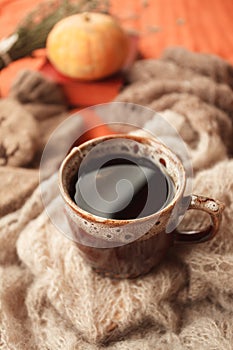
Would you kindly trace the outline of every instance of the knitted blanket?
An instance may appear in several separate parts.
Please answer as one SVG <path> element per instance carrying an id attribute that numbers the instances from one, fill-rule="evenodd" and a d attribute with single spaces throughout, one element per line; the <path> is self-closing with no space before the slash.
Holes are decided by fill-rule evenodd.
<path id="1" fill-rule="evenodd" d="M 116 100 L 134 102 L 153 108 L 174 125 L 187 144 L 192 158 L 195 175 L 194 182 L 194 193 L 210 196 L 224 202 L 226 206 L 219 232 L 213 240 L 199 245 L 172 247 L 164 261 L 147 275 L 134 280 L 113 280 L 99 276 L 83 261 L 76 246 L 58 231 L 49 220 L 42 205 L 38 183 L 38 162 L 43 148 L 52 130 L 67 116 L 65 103 L 59 89 L 35 73 L 25 72 L 18 78 L 8 100 L 0 100 L 0 159 L 1 163 L 0 172 L 1 185 L 0 195 L 0 349 L 5 350 L 125 350 L 192 350 L 233 350 L 233 161 L 232 157 L 233 69 L 228 63 L 215 56 L 191 53 L 183 49 L 175 48 L 166 50 L 159 60 L 138 60 L 127 74 L 127 84 Z M 194 213 L 184 219 L 182 226 L 200 225 L 200 216 Z M 45 183 L 52 201 L 54 195 L 49 193 L 50 179 Z M 153 121 L 141 120 L 142 125 L 146 122 L 153 129 Z"/>

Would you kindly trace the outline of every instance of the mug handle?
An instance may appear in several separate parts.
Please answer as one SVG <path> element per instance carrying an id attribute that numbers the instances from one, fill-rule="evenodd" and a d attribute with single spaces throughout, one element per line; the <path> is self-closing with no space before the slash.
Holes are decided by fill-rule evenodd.
<path id="1" fill-rule="evenodd" d="M 209 214 L 211 221 L 210 225 L 206 228 L 202 230 L 198 231 L 180 231 L 176 229 L 173 233 L 174 235 L 174 243 L 201 243 L 209 240 L 213 238 L 218 230 L 221 222 L 221 214 L 224 209 L 225 205 L 221 202 L 207 197 L 195 195 L 191 195 L 191 200 L 189 206 L 187 210 L 200 210 L 205 212 Z"/>

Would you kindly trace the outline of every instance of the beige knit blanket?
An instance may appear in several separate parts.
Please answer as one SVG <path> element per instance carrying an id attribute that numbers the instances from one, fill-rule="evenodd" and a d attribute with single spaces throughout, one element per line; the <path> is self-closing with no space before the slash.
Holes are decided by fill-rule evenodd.
<path id="1" fill-rule="evenodd" d="M 0 350 L 7 350 L 119 350 L 191 350 L 233 350 L 233 162 L 232 158 L 233 70 L 226 62 L 214 56 L 191 53 L 181 49 L 168 49 L 160 60 L 137 61 L 128 74 L 128 83 L 116 100 L 135 102 L 154 108 L 175 126 L 187 144 L 192 156 L 195 173 L 194 192 L 221 200 L 226 204 L 220 231 L 213 240 L 199 245 L 173 247 L 163 262 L 149 274 L 135 280 L 113 280 L 98 276 L 84 263 L 75 245 L 55 229 L 43 209 L 38 186 L 38 163 L 42 149 L 50 133 L 60 121 L 66 117 L 65 104 L 58 88 L 34 73 L 23 72 L 14 85 L 9 99 L 0 101 L 0 258 Z M 198 225 L 200 218 L 194 215 L 184 221 L 184 225 Z"/>

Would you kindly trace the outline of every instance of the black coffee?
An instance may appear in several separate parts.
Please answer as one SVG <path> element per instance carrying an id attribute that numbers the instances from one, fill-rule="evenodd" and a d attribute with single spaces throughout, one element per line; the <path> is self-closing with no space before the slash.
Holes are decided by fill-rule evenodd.
<path id="1" fill-rule="evenodd" d="M 79 173 L 74 181 L 71 191 L 71 195 L 76 204 L 83 209 L 88 212 L 101 217 L 123 220 L 141 218 L 152 214 L 158 211 L 167 205 L 172 199 L 174 195 L 174 186 L 171 178 L 167 175 L 166 170 L 162 171 L 160 167 L 145 158 L 138 158 L 127 155 L 127 159 L 121 155 L 115 154 L 111 154 L 111 160 L 108 156 L 92 160 L 79 169 Z"/>

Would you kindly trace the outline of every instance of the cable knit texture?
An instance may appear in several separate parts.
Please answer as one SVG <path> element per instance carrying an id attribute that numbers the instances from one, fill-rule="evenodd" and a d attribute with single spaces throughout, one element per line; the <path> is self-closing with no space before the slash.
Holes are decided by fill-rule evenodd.
<path id="1" fill-rule="evenodd" d="M 224 202 L 226 206 L 219 232 L 213 240 L 199 245 L 179 246 L 171 248 L 165 260 L 146 276 L 133 280 L 113 280 L 99 276 L 83 261 L 76 246 L 56 230 L 43 210 L 40 195 L 40 189 L 31 184 L 28 190 L 17 191 L 17 206 L 7 212 L 7 206 L 0 220 L 0 349 L 5 350 L 140 350 L 233 350 L 233 215 L 232 109 L 233 93 L 229 84 L 231 80 L 225 62 L 220 59 L 209 57 L 208 65 L 206 56 L 181 51 L 177 48 L 169 51 L 158 61 L 138 61 L 128 74 L 129 85 L 118 95 L 117 101 L 127 101 L 144 104 L 157 110 L 171 123 L 175 126 L 187 144 L 193 161 L 195 173 L 194 184 L 194 193 L 210 196 Z M 181 225 L 185 227 L 198 227 L 202 218 L 194 211 L 185 217 Z M 149 120 L 148 124 L 153 130 L 153 120 Z M 17 95 L 17 87 L 15 83 L 13 94 Z M 163 71 L 157 68 L 161 64 Z M 51 192 L 51 201 L 55 198 Z M 50 186 L 49 179 L 45 185 Z M 180 77 L 181 68 L 183 73 Z"/>

